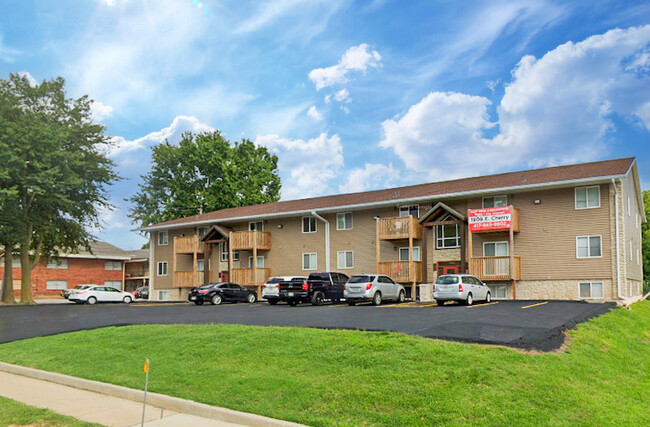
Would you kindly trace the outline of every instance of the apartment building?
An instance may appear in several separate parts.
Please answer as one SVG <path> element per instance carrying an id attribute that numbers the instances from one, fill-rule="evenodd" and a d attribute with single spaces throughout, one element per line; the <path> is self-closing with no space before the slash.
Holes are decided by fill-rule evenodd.
<path id="1" fill-rule="evenodd" d="M 375 272 L 388 275 L 405 285 L 411 295 L 415 295 L 417 284 L 433 282 L 439 274 L 462 272 L 473 273 L 491 286 L 493 298 L 610 301 L 638 295 L 642 292 L 641 223 L 646 221 L 635 158 L 620 159 L 500 174 L 381 190 L 231 208 L 161 223 L 142 228 L 150 234 L 151 296 L 159 300 L 183 300 L 190 288 L 213 281 L 226 280 L 257 288 L 271 275 L 305 275 L 317 271 L 338 271 L 350 274 Z"/>

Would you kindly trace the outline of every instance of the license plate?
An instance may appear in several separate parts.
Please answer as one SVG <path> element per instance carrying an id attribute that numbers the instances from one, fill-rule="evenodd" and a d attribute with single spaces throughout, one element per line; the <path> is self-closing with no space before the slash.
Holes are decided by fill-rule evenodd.
<path id="1" fill-rule="evenodd" d="M 193 301 L 197 299 L 196 298 L 195 296 L 191 296 L 190 299 L 191 300 Z"/>
<path id="2" fill-rule="evenodd" d="M 293 297 L 294 295 L 294 293 L 293 292 L 289 292 L 288 295 L 289 297 Z"/>

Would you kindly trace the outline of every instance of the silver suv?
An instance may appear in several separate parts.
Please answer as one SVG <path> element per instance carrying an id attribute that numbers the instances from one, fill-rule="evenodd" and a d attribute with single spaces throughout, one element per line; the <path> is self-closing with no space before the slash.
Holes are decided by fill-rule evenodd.
<path id="1" fill-rule="evenodd" d="M 392 300 L 400 303 L 404 302 L 406 293 L 403 286 L 395 282 L 390 277 L 383 275 L 366 274 L 352 275 L 345 285 L 343 294 L 349 305 L 354 305 L 358 302 L 367 301 L 372 301 L 372 305 L 380 305 L 383 300 Z"/>
<path id="2" fill-rule="evenodd" d="M 476 277 L 465 274 L 442 275 L 436 280 L 433 296 L 436 300 L 438 305 L 443 305 L 447 301 L 453 300 L 458 301 L 467 305 L 472 305 L 475 300 L 483 300 L 488 303 L 491 301 L 491 294 L 488 286 Z"/>

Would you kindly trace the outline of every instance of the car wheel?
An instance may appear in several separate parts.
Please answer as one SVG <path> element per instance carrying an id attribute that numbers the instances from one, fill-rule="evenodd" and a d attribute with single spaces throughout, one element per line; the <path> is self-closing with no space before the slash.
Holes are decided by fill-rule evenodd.
<path id="1" fill-rule="evenodd" d="M 126 296 L 123 298 L 123 302 L 126 304 L 130 304 L 132 302 L 132 298 L 130 296 Z"/>
<path id="2" fill-rule="evenodd" d="M 438 306 L 444 306 L 446 301 L 442 300 L 436 300 Z"/>
<path id="3" fill-rule="evenodd" d="M 212 305 L 220 305 L 222 302 L 222 298 L 221 296 L 217 294 L 212 297 L 211 302 Z"/>
<path id="4" fill-rule="evenodd" d="M 486 303 L 490 303 L 491 301 L 491 294 L 489 291 L 486 295 L 485 301 Z"/>
<path id="5" fill-rule="evenodd" d="M 355 306 L 356 304 L 356 302 L 354 301 L 348 301 L 348 305 L 351 306 Z"/>
<path id="6" fill-rule="evenodd" d="M 322 295 L 320 292 L 316 292 L 312 297 L 311 301 L 312 305 L 317 306 L 321 305 L 323 301 Z"/>
<path id="7" fill-rule="evenodd" d="M 96 298 L 91 296 L 91 297 L 88 298 L 87 301 L 88 304 L 93 305 L 97 303 L 97 299 Z"/>
<path id="8" fill-rule="evenodd" d="M 278 302 L 278 300 L 276 299 L 268 299 L 268 303 L 271 305 L 276 305 Z"/>
<path id="9" fill-rule="evenodd" d="M 252 293 L 247 296 L 247 302 L 253 304 L 251 303 L 255 303 L 257 301 L 257 297 L 253 294 Z"/>
<path id="10" fill-rule="evenodd" d="M 465 302 L 465 303 L 467 306 L 471 306 L 473 303 L 473 297 L 471 293 L 469 293 Z"/>
<path id="11" fill-rule="evenodd" d="M 398 297 L 398 303 L 404 303 L 405 301 L 405 293 L 404 291 L 400 291 Z"/>
<path id="12" fill-rule="evenodd" d="M 376 292 L 373 296 L 372 303 L 373 305 L 378 306 L 380 305 L 382 301 L 382 297 L 380 292 Z"/>

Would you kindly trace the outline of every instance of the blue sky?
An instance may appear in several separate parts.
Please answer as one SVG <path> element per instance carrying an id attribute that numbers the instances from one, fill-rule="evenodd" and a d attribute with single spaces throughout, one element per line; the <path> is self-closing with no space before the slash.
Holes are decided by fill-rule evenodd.
<path id="1" fill-rule="evenodd" d="M 116 210 L 102 213 L 103 228 L 94 232 L 99 238 L 127 249 L 139 248 L 145 239 L 132 231 L 124 198 L 133 195 L 150 162 L 150 147 L 166 139 L 176 143 L 183 131 L 221 130 L 230 140 L 248 138 L 279 154 L 284 199 L 366 190 L 538 167 L 636 155 L 645 189 L 650 183 L 650 3 L 611 1 L 490 1 L 480 2 L 422 1 L 275 0 L 271 1 L 213 0 L 63 0 L 53 1 L 5 0 L 0 3 L 0 79 L 12 72 L 26 72 L 37 81 L 63 75 L 71 97 L 87 94 L 95 100 L 94 117 L 105 124 L 116 145 L 109 153 L 126 179 L 110 189 Z"/>

